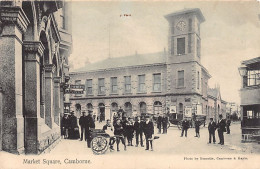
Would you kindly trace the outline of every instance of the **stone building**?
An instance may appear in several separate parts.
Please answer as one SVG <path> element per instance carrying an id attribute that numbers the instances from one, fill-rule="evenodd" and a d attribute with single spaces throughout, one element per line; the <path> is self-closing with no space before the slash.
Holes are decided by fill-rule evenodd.
<path id="1" fill-rule="evenodd" d="M 68 58 L 71 52 L 72 39 L 71 34 L 71 11 L 69 2 L 59 1 L 27 1 L 16 0 L 12 1 L 1 1 L 0 6 L 0 100 L 0 149 L 7 152 L 16 153 L 38 154 L 46 151 L 57 143 L 60 137 L 60 117 L 63 112 L 63 107 L 64 87 L 69 78 Z"/>
<path id="2" fill-rule="evenodd" d="M 208 80 L 211 76 L 206 69 L 201 63 L 201 52 L 200 24 L 206 20 L 199 9 L 187 9 L 164 16 L 169 23 L 168 45 L 168 51 L 141 55 L 136 53 L 135 55 L 115 58 L 109 58 L 105 60 L 91 64 L 86 65 L 85 67 L 70 73 L 70 84 L 84 84 L 86 88 L 83 94 L 73 94 L 70 96 L 71 110 L 76 111 L 79 117 L 81 112 L 91 109 L 98 115 L 105 119 L 111 118 L 112 114 L 120 108 L 126 111 L 128 116 L 135 114 L 146 113 L 156 114 L 169 112 L 174 114 L 175 118 L 182 119 L 185 112 L 188 116 L 194 113 L 198 115 L 206 115 L 208 110 L 207 107 L 209 98 L 208 95 Z"/>
<path id="3" fill-rule="evenodd" d="M 242 137 L 242 141 L 253 141 L 260 140 L 260 57 L 259 57 L 244 61 L 241 63 L 241 67 L 239 68 L 239 72 L 241 76 L 241 87 L 240 91 L 241 103 L 240 109 L 241 107 L 241 121 Z"/>

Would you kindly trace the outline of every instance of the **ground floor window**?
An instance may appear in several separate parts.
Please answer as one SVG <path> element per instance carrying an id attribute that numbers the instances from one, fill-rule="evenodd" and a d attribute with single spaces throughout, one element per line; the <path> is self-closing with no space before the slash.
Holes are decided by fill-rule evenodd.
<path id="1" fill-rule="evenodd" d="M 146 103 L 145 102 L 141 102 L 139 106 L 140 106 L 140 112 L 141 114 L 145 114 L 146 112 Z"/>
<path id="2" fill-rule="evenodd" d="M 158 101 L 157 100 L 154 104 L 154 114 L 158 115 L 156 114 L 162 114 L 162 103 Z"/>
<path id="3" fill-rule="evenodd" d="M 127 117 L 132 115 L 132 104 L 130 102 L 126 102 L 125 105 L 125 109 L 126 115 Z"/>

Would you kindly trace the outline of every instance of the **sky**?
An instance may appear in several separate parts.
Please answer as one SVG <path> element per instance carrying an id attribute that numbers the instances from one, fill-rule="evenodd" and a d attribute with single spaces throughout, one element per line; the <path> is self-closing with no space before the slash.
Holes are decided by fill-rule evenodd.
<path id="1" fill-rule="evenodd" d="M 260 56 L 260 21 L 258 17 L 260 13 L 260 3 L 255 1 L 245 2 L 219 2 L 215 1 L 211 2 L 139 2 L 120 1 L 116 2 L 72 2 L 72 25 L 73 51 L 69 59 L 70 67 L 70 71 L 74 71 L 85 66 L 88 62 L 93 63 L 108 58 L 110 52 L 110 57 L 120 57 L 134 54 L 137 52 L 138 54 L 158 52 L 168 48 L 167 42 L 168 32 L 168 23 L 164 16 L 170 13 L 187 8 L 200 8 L 205 18 L 205 22 L 201 23 L 201 61 L 204 66 L 208 70 L 212 77 L 209 81 L 209 86 L 214 87 L 216 83 L 220 85 L 222 99 L 229 102 L 240 103 L 239 90 L 241 86 L 240 77 L 238 70 L 241 61 L 253 58 Z M 132 15 L 123 17 L 121 16 L 125 14 Z M 110 35 L 110 43 L 109 40 L 109 33 Z"/>

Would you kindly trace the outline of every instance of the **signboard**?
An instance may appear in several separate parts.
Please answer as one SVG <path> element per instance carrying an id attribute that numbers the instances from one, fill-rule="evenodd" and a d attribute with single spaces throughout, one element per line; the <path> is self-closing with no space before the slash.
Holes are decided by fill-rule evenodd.
<path id="1" fill-rule="evenodd" d="M 170 113 L 177 113 L 176 108 L 176 106 L 171 105 L 170 108 Z"/>
<path id="2" fill-rule="evenodd" d="M 85 85 L 69 85 L 69 88 L 74 89 L 81 89 L 85 90 Z"/>
<path id="3" fill-rule="evenodd" d="M 196 110 L 196 115 L 203 115 L 202 112 L 202 105 L 200 104 L 198 104 L 196 109 L 197 111 Z"/>
<path id="4" fill-rule="evenodd" d="M 192 117 L 192 107 L 190 106 L 185 106 L 185 115 L 184 113 L 185 117 Z"/>
<path id="5" fill-rule="evenodd" d="M 65 90 L 65 93 L 68 94 L 83 94 L 83 91 L 75 90 Z"/>

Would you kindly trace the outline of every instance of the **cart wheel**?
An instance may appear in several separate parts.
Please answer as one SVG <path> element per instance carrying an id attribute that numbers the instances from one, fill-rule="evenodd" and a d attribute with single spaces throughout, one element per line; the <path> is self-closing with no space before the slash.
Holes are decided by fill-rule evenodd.
<path id="1" fill-rule="evenodd" d="M 180 120 L 177 125 L 179 130 L 183 129 L 182 128 L 182 122 Z"/>
<path id="2" fill-rule="evenodd" d="M 94 154 L 98 155 L 103 154 L 107 151 L 108 147 L 108 142 L 106 138 L 102 136 L 96 136 L 96 138 L 95 136 L 91 142 L 91 148 Z"/>
<path id="3" fill-rule="evenodd" d="M 168 130 L 170 126 L 170 122 L 168 122 L 167 127 Z"/>

